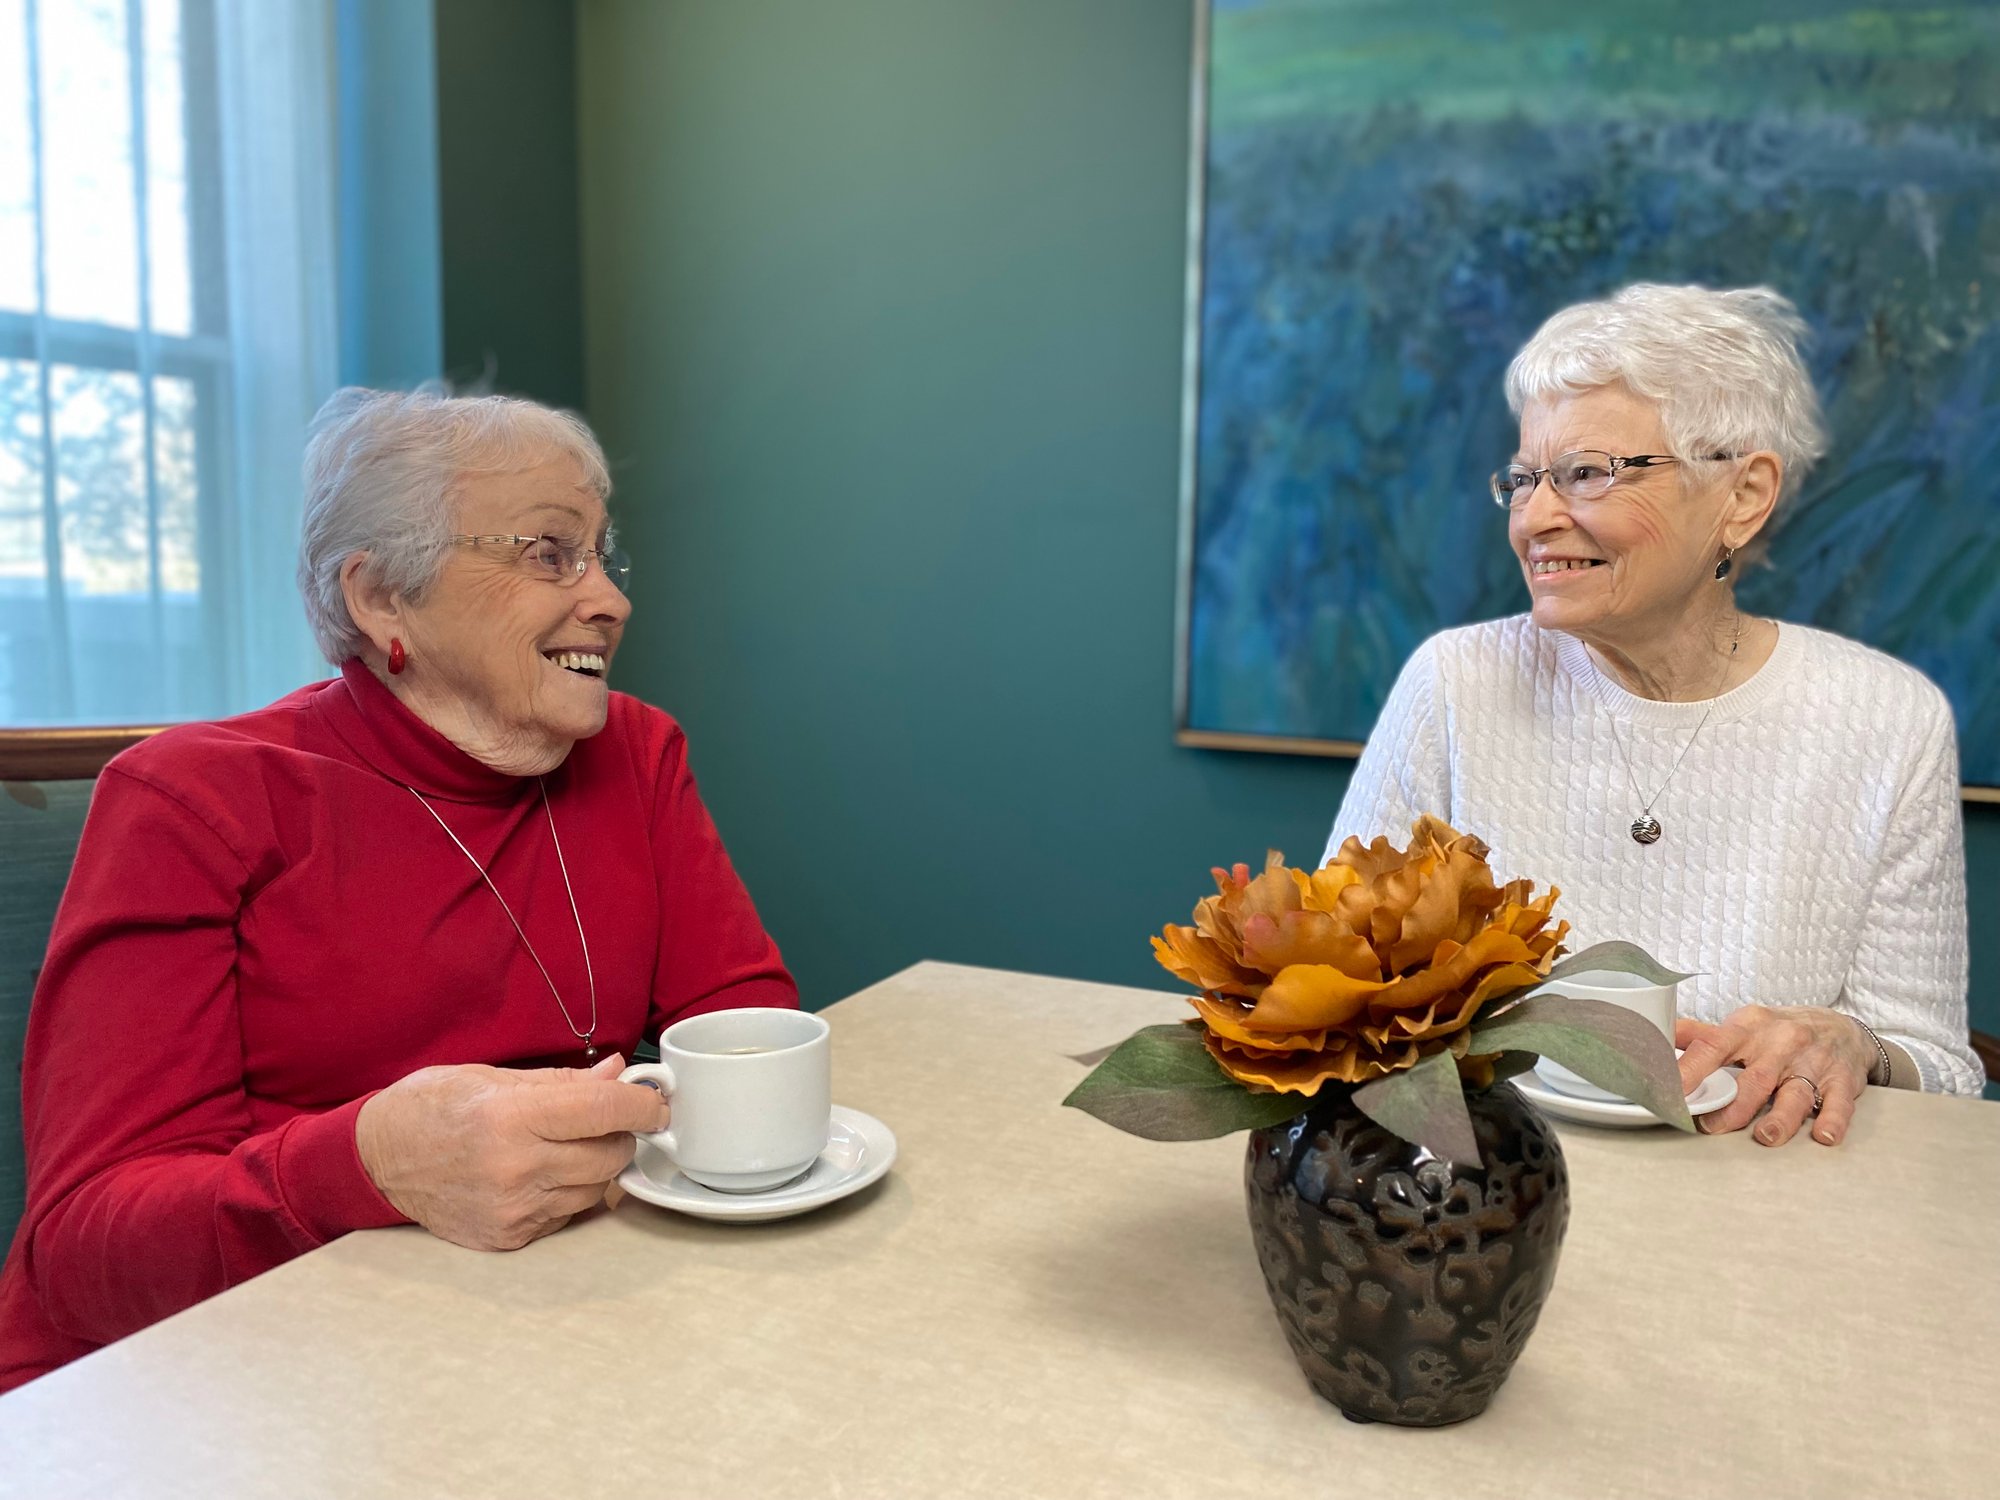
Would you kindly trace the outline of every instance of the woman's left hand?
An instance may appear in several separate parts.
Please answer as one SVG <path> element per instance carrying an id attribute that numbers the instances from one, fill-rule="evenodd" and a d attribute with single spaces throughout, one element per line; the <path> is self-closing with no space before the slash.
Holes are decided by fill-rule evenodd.
<path id="1" fill-rule="evenodd" d="M 1769 1106 L 1769 1112 L 1753 1134 L 1763 1146 L 1784 1145 L 1813 1114 L 1813 1092 L 1801 1078 L 1816 1086 L 1823 1102 L 1811 1135 L 1822 1145 L 1838 1145 L 1845 1136 L 1877 1053 L 1862 1029 L 1852 1018 L 1821 1007 L 1768 1007 L 1752 1005 L 1741 1008 L 1719 1025 L 1683 1018 L 1676 1025 L 1676 1044 L 1685 1049 L 1679 1065 L 1684 1091 L 1691 1092 L 1703 1079 L 1725 1064 L 1742 1064 L 1732 1104 L 1699 1122 L 1707 1133 L 1726 1133 L 1744 1128 Z"/>

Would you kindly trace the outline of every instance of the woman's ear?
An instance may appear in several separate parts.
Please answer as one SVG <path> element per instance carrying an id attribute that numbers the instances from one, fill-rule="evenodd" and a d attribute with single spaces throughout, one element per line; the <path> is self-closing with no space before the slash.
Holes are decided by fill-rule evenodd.
<path id="1" fill-rule="evenodd" d="M 350 555 L 343 564 L 339 576 L 344 599 L 351 618 L 362 635 L 384 656 L 388 653 L 391 639 L 408 632 L 402 624 L 401 597 L 392 591 L 368 568 L 369 554 L 363 550 Z"/>
<path id="2" fill-rule="evenodd" d="M 1739 550 L 1763 531 L 1775 507 L 1782 488 L 1783 463 L 1776 453 L 1759 451 L 1748 455 L 1739 470 L 1724 508 L 1721 531 L 1724 545 Z"/>

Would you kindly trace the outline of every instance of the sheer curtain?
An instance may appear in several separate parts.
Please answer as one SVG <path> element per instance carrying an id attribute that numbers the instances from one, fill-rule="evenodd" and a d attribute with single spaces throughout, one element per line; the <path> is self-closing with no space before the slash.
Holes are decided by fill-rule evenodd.
<path id="1" fill-rule="evenodd" d="M 333 221 L 332 18 L 327 0 L 0 0 L 0 725 L 151 722 L 218 715 L 256 705 L 321 674 L 291 581 L 298 526 L 300 441 L 307 418 L 334 385 L 337 359 Z"/>

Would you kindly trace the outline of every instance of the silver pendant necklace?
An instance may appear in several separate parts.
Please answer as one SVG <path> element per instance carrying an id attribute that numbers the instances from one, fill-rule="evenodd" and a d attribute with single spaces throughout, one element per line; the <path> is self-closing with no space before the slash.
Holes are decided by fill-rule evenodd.
<path id="1" fill-rule="evenodd" d="M 595 1063 L 600 1053 L 593 1040 L 598 1024 L 598 1011 L 590 953 L 571 885 L 561 844 L 554 823 L 544 780 L 537 776 L 537 783 L 583 954 L 590 993 L 590 1020 L 587 1028 L 579 1030 L 551 977 L 526 935 L 520 923 L 484 868 L 427 799 L 412 786 L 405 785 L 472 865 L 505 913 L 522 945 L 541 973 L 569 1029 L 582 1045 L 582 1056 L 585 1067 Z"/>
<path id="2" fill-rule="evenodd" d="M 1631 758 L 1624 745 L 1615 716 L 1611 721 L 1613 737 L 1635 798 L 1642 804 L 1640 814 L 1630 825 L 1629 832 L 1634 841 L 1643 846 L 1659 842 L 1664 829 L 1652 812 L 1713 713 L 1713 699 L 1727 680 L 1730 662 L 1736 654 L 1740 643 L 1743 617 L 1739 612 L 1728 655 L 1724 660 L 1723 672 L 1718 687 L 1694 732 L 1681 750 L 1667 776 L 1650 799 L 1643 796 L 1633 772 Z"/>

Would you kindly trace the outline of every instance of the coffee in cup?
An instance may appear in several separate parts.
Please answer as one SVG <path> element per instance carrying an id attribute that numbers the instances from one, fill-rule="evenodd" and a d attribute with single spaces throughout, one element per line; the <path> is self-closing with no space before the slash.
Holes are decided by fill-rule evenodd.
<path id="1" fill-rule="evenodd" d="M 687 1178 L 718 1191 L 750 1194 L 781 1186 L 806 1173 L 826 1147 L 831 1123 L 829 1026 L 820 1016 L 789 1009 L 752 1007 L 711 1012 L 674 1023 L 660 1035 L 661 1062 L 630 1065 L 620 1080 L 657 1086 L 671 1107 L 668 1128 L 638 1136 L 663 1151 Z"/>

